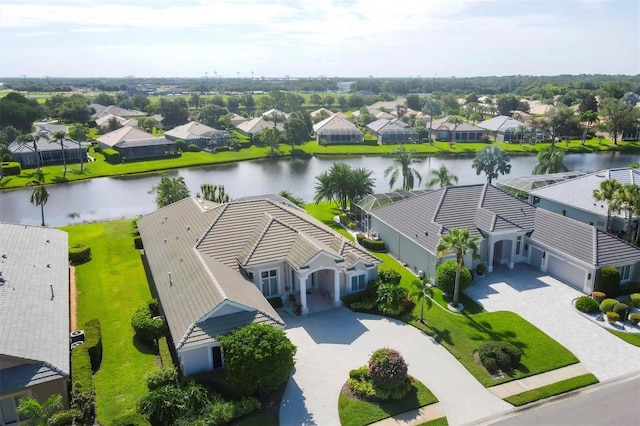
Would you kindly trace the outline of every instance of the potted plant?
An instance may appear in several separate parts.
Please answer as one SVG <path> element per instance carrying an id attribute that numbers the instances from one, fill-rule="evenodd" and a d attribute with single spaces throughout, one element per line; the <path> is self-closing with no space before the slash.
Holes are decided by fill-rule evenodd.
<path id="1" fill-rule="evenodd" d="M 477 264 L 476 268 L 476 272 L 478 276 L 484 276 L 486 272 L 486 265 L 483 263 L 481 262 Z"/>

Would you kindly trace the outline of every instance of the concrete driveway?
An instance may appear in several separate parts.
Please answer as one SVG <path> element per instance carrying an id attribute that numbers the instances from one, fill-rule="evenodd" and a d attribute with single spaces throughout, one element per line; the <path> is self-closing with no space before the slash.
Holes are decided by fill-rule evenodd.
<path id="1" fill-rule="evenodd" d="M 519 264 L 512 270 L 501 267 L 483 277 L 476 277 L 476 283 L 465 290 L 466 294 L 480 303 L 489 311 L 507 310 L 517 313 L 543 331 L 571 351 L 579 358 L 583 365 L 601 381 L 617 378 L 640 370 L 640 349 L 623 341 L 591 321 L 583 317 L 572 308 L 572 301 L 583 294 L 552 277 L 523 264 Z"/>
<path id="2" fill-rule="evenodd" d="M 403 355 L 409 366 L 409 373 L 426 385 L 438 397 L 450 425 L 465 424 L 483 418 L 512 410 L 511 405 L 498 398 L 485 388 L 445 349 L 423 333 L 411 326 L 395 320 L 366 314 L 353 313 L 345 307 L 301 317 L 284 314 L 283 318 L 287 324 L 286 334 L 298 348 L 295 370 L 286 388 L 280 411 L 280 424 L 285 426 L 302 425 L 314 425 L 331 426 L 340 424 L 337 407 L 340 390 L 347 379 L 350 370 L 366 364 L 372 352 L 379 348 L 386 347 L 396 349 Z"/>

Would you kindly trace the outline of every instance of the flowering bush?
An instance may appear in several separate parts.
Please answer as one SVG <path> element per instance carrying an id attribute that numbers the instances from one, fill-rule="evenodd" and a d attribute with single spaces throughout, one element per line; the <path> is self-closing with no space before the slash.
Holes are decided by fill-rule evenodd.
<path id="1" fill-rule="evenodd" d="M 403 388 L 407 388 L 408 379 L 407 370 L 407 365 L 402 356 L 397 351 L 387 348 L 383 348 L 374 352 L 370 359 L 368 364 L 369 368 L 369 376 L 375 388 L 388 397 L 391 393 Z M 400 397 L 404 397 L 405 394 Z"/>

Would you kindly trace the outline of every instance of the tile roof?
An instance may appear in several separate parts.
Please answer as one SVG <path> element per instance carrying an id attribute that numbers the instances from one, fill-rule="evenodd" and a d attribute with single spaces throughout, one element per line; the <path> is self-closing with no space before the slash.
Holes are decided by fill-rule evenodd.
<path id="1" fill-rule="evenodd" d="M 550 185 L 532 190 L 530 194 L 537 197 L 555 202 L 559 204 L 575 207 L 575 208 L 605 217 L 607 216 L 608 203 L 604 201 L 597 201 L 593 196 L 593 190 L 600 188 L 600 183 L 608 179 L 616 179 L 621 185 L 630 184 L 640 185 L 640 169 L 617 168 L 600 171 Z M 612 216 L 625 217 L 625 212 L 610 211 Z"/>
<path id="2" fill-rule="evenodd" d="M 176 143 L 162 136 L 156 137 L 154 136 L 149 138 L 133 139 L 127 139 L 120 142 L 116 144 L 117 147 L 122 148 L 127 148 L 148 146 L 165 145 L 173 145 Z"/>
<path id="3" fill-rule="evenodd" d="M 245 121 L 236 125 L 237 129 L 246 134 L 258 134 L 266 128 L 273 127 L 274 123 L 265 119 L 262 117 L 256 117 L 250 120 Z M 284 129 L 284 123 L 280 122 L 276 124 L 276 128 L 281 131 L 285 130 Z"/>
<path id="4" fill-rule="evenodd" d="M 108 146 L 113 147 L 119 144 L 124 141 L 134 139 L 150 139 L 156 137 L 152 134 L 144 131 L 139 128 L 130 126 L 125 126 L 100 136 L 97 140 L 102 143 Z"/>
<path id="5" fill-rule="evenodd" d="M 489 130 L 504 133 L 508 131 L 515 133 L 520 126 L 524 126 L 528 128 L 525 124 L 521 122 L 510 117 L 500 115 L 502 116 L 497 116 L 490 119 L 479 122 L 476 126 Z"/>
<path id="6" fill-rule="evenodd" d="M 108 106 L 103 106 L 99 104 L 92 104 L 90 105 L 96 112 L 90 117 L 94 119 L 102 117 L 108 115 L 112 115 L 120 117 L 141 116 L 146 116 L 146 113 L 140 111 L 127 109 L 112 105 Z"/>
<path id="7" fill-rule="evenodd" d="M 23 364 L 1 370 L 2 381 L 0 379 L 0 394 L 14 392 L 32 386 L 44 383 L 49 381 L 62 379 L 69 376 L 69 372 L 63 372 L 57 368 L 45 362 L 29 362 Z"/>
<path id="8" fill-rule="evenodd" d="M 46 363 L 48 369 L 54 371 L 53 375 L 69 376 L 69 281 L 68 258 L 68 236 L 66 232 L 54 229 L 5 223 L 0 224 L 0 356 L 7 356 L 35 362 Z M 24 369 L 15 375 L 23 377 Z M 2 376 L 4 381 L 4 370 Z"/>
<path id="9" fill-rule="evenodd" d="M 52 133 L 45 131 L 41 132 L 36 132 L 35 134 L 40 136 L 36 143 L 38 151 L 46 152 L 47 151 L 60 151 L 60 143 L 52 138 Z M 10 143 L 7 147 L 12 154 L 33 153 L 33 142 L 22 142 L 18 140 Z M 78 149 L 78 143 L 67 137 L 63 141 L 64 149 Z"/>
<path id="10" fill-rule="evenodd" d="M 461 131 L 484 132 L 482 131 L 486 130 L 480 127 L 464 121 L 456 126 L 456 124 L 452 121 L 454 117 L 452 116 L 446 116 L 441 118 L 433 120 L 431 124 L 431 128 L 435 130 Z"/>
<path id="11" fill-rule="evenodd" d="M 193 121 L 176 127 L 166 132 L 165 135 L 178 139 L 182 139 L 186 141 L 193 139 L 225 138 L 230 137 L 230 134 L 226 131 L 213 128 L 196 121 Z"/>
<path id="12" fill-rule="evenodd" d="M 343 130 L 355 130 L 359 131 L 355 125 L 346 119 L 337 114 L 335 114 L 317 123 L 313 126 L 313 130 L 317 133 L 323 130 L 332 130 L 336 129 Z"/>

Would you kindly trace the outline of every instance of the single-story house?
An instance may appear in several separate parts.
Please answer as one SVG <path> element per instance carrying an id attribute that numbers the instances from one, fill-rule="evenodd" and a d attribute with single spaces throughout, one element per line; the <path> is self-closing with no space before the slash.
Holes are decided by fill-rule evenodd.
<path id="1" fill-rule="evenodd" d="M 69 131 L 69 126 L 60 124 L 56 121 L 51 122 L 34 122 L 33 125 L 37 131 L 45 131 L 52 134 L 58 131 L 64 131 L 67 135 Z"/>
<path id="2" fill-rule="evenodd" d="M 477 123 L 477 126 L 489 131 L 494 135 L 495 140 L 502 142 L 516 142 L 526 140 L 526 133 L 531 131 L 530 127 L 522 122 L 510 117 L 500 115 L 484 121 Z"/>
<path id="3" fill-rule="evenodd" d="M 176 127 L 166 132 L 164 136 L 168 139 L 174 142 L 179 139 L 184 140 L 187 145 L 195 144 L 201 148 L 206 148 L 224 146 L 229 145 L 233 138 L 226 130 L 219 130 L 205 125 L 196 121 L 193 121 Z"/>
<path id="4" fill-rule="evenodd" d="M 266 120 L 264 117 L 260 116 L 261 117 L 256 117 L 250 120 L 239 123 L 236 127 L 239 132 L 250 138 L 263 132 L 267 128 L 274 128 L 274 122 Z M 279 130 L 280 132 L 284 131 L 284 122 L 280 122 L 275 124 L 275 128 Z"/>
<path id="5" fill-rule="evenodd" d="M 339 114 L 335 114 L 315 124 L 313 127 L 317 142 L 322 145 L 335 144 L 355 144 L 363 142 L 363 134 L 355 125 Z"/>
<path id="6" fill-rule="evenodd" d="M 464 121 L 457 123 L 452 116 L 446 116 L 441 118 L 432 120 L 430 124 L 431 134 L 432 139 L 455 142 L 476 142 L 481 141 L 485 130 L 480 127 Z"/>
<path id="7" fill-rule="evenodd" d="M 91 115 L 91 118 L 95 120 L 108 115 L 112 115 L 118 117 L 142 117 L 148 115 L 141 111 L 135 110 L 131 110 L 123 108 L 113 105 L 108 106 L 104 106 L 99 104 L 90 104 L 88 107 L 96 112 Z"/>
<path id="8" fill-rule="evenodd" d="M 144 258 L 156 290 L 162 312 L 168 323 L 170 334 L 182 372 L 186 375 L 224 367 L 224 357 L 216 337 L 233 328 L 257 322 L 284 328 L 285 323 L 267 299 L 295 300 L 304 315 L 316 296 L 323 302 L 339 306 L 343 295 L 365 288 L 369 281 L 376 278 L 379 260 L 310 216 L 280 196 L 259 196 L 219 204 L 198 198 L 187 198 L 142 217 L 137 221 L 144 248 Z"/>
<path id="9" fill-rule="evenodd" d="M 591 173 L 569 180 L 564 180 L 554 184 L 532 190 L 529 196 L 530 203 L 534 205 L 594 226 L 600 229 L 604 230 L 606 226 L 608 206 L 607 201 L 598 201 L 593 196 L 593 190 L 600 190 L 600 185 L 604 180 L 613 179 L 617 181 L 622 185 L 629 184 L 640 185 L 640 169 L 622 168 L 614 168 Z M 621 235 L 627 231 L 628 219 L 627 212 L 623 211 L 612 210 L 609 225 L 610 231 Z M 640 215 L 632 216 L 632 232 L 640 222 Z"/>
<path id="10" fill-rule="evenodd" d="M 631 245 L 597 228 L 531 205 L 487 184 L 445 188 L 398 200 L 392 203 L 373 208 L 364 214 L 370 233 L 385 241 L 389 252 L 419 275 L 434 276 L 438 261 L 436 247 L 448 229 L 470 229 L 471 235 L 479 238 L 479 260 L 474 259 L 470 252 L 465 258 L 466 267 L 472 268 L 479 262 L 484 262 L 491 273 L 496 265 L 506 265 L 512 269 L 519 263 L 525 263 L 559 278 L 569 285 L 587 294 L 592 292 L 596 275 L 602 266 L 619 267 L 624 282 L 640 279 L 640 248 Z"/>
<path id="11" fill-rule="evenodd" d="M 311 118 L 314 122 L 319 121 L 320 121 L 331 116 L 335 114 L 334 112 L 326 108 L 322 107 L 311 112 L 309 114 Z"/>
<path id="12" fill-rule="evenodd" d="M 586 173 L 578 171 L 569 171 L 565 172 L 512 177 L 496 183 L 497 187 L 525 201 L 529 199 L 529 193 L 535 189 L 539 188 L 585 175 Z"/>
<path id="13" fill-rule="evenodd" d="M 247 118 L 240 115 L 236 113 L 231 113 L 230 116 L 230 121 L 233 126 L 236 127 L 241 123 L 247 121 Z"/>
<path id="14" fill-rule="evenodd" d="M 419 142 L 419 134 L 398 118 L 392 119 L 380 119 L 369 123 L 366 127 L 374 136 L 378 138 L 378 143 L 382 144 L 415 143 Z"/>
<path id="15" fill-rule="evenodd" d="M 120 128 L 99 137 L 97 140 L 101 149 L 112 148 L 119 152 L 123 161 L 134 159 L 153 158 L 165 156 L 175 155 L 176 151 L 175 142 L 170 140 L 163 136 L 158 137 L 146 132 L 139 128 L 130 126 L 125 126 Z"/>
<path id="16" fill-rule="evenodd" d="M 369 114 L 375 119 L 392 119 L 396 117 L 395 115 L 390 112 L 375 109 L 371 107 L 367 107 Z M 353 111 L 352 115 L 353 121 L 360 122 L 362 118 L 361 117 L 362 113 L 359 109 L 355 111 Z"/>
<path id="17" fill-rule="evenodd" d="M 278 117 L 280 117 L 278 121 L 285 121 L 289 118 L 290 114 L 274 108 L 272 108 L 262 113 L 261 116 L 266 119 L 271 121 L 274 115 Z"/>
<path id="18" fill-rule="evenodd" d="M 523 99 L 521 100 L 529 103 L 529 114 L 538 116 L 540 115 L 544 115 L 548 113 L 553 109 L 554 109 L 554 105 L 544 103 L 538 100 L 529 100 Z"/>
<path id="19" fill-rule="evenodd" d="M 86 162 L 88 158 L 86 147 L 80 143 L 67 138 L 63 139 L 61 148 L 60 142 L 53 139 L 53 134 L 45 130 L 32 133 L 38 137 L 35 150 L 33 142 L 24 142 L 17 140 L 9 144 L 8 148 L 13 157 L 14 161 L 19 162 L 22 168 L 33 168 L 39 165 L 60 165 L 65 163 L 76 163 L 81 161 Z"/>
<path id="20" fill-rule="evenodd" d="M 54 394 L 60 394 L 65 407 L 69 406 L 70 349 L 69 342 L 70 324 L 68 250 L 68 233 L 56 229 L 5 223 L 0 224 L 0 425 L 19 424 L 23 419 L 17 415 L 16 410 L 20 397 L 29 396 L 42 403 Z"/>

